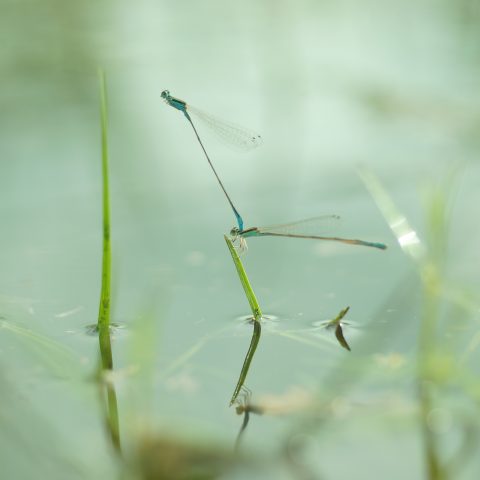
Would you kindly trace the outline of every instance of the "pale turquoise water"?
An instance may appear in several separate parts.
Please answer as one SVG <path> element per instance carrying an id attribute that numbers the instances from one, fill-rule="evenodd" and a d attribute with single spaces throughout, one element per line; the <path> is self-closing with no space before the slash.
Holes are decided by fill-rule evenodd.
<path id="1" fill-rule="evenodd" d="M 264 140 L 262 147 L 245 156 L 229 150 L 203 129 L 207 149 L 247 226 L 272 224 L 335 212 L 343 217 L 341 234 L 389 244 L 387 252 L 339 245 L 277 239 L 251 239 L 244 264 L 264 313 L 278 317 L 266 325 L 247 382 L 256 399 L 292 392 L 338 392 L 344 403 L 328 423 L 310 432 L 299 415 L 253 417 L 244 437 L 244 450 L 266 455 L 280 472 L 250 474 L 249 478 L 292 478 L 274 454 L 293 431 L 307 436 L 301 460 L 327 479 L 382 478 L 424 478 L 420 437 L 413 394 L 416 341 L 421 300 L 416 275 L 354 169 L 361 164 L 376 172 L 421 236 L 425 234 L 422 193 L 426 182 L 445 177 L 452 162 L 465 161 L 452 213 L 448 278 L 466 297 L 467 308 L 447 306 L 447 321 L 438 338 L 455 353 L 459 369 L 479 362 L 474 340 L 478 330 L 478 114 L 478 11 L 468 2 L 280 2 L 151 2 L 69 5 L 59 2 L 2 2 L 0 185 L 0 318 L 0 385 L 1 463 L 8 478 L 110 478 L 120 469 L 104 433 L 95 387 L 89 379 L 97 358 L 97 341 L 83 332 L 97 318 L 101 261 L 100 154 L 96 67 L 106 69 L 109 91 L 113 261 L 114 321 L 126 326 L 117 333 L 114 350 L 122 434 L 127 451 L 145 424 L 155 425 L 159 432 L 232 446 L 242 420 L 227 406 L 250 340 L 251 328 L 237 319 L 250 313 L 223 238 L 235 221 L 184 118 L 161 101 L 160 92 L 165 88 L 194 105 L 260 132 Z M 445 426 L 437 435 L 448 457 L 464 422 L 479 430 L 472 399 L 457 383 L 437 393 Z M 332 318 L 346 305 L 355 328 L 344 330 L 353 351 L 349 354 L 335 344 L 332 337 L 311 329 L 314 323 Z M 57 342 L 53 347 L 11 332 L 6 326 L 20 326 Z M 454 478 L 476 478 L 477 459 Z M 150 315 L 155 326 L 135 326 L 140 315 Z M 135 331 L 153 330 L 139 335 L 140 348 L 133 349 Z M 309 344 L 278 335 L 289 331 Z M 174 363 L 197 346 L 196 353 L 183 362 Z M 241 469 L 230 478 L 247 478 Z M 356 385 L 344 393 L 342 383 Z"/>

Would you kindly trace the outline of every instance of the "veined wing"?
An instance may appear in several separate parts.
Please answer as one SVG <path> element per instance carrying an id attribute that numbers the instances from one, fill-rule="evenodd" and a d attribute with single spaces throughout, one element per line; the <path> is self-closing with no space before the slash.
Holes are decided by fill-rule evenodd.
<path id="1" fill-rule="evenodd" d="M 336 215 L 324 215 L 289 223 L 273 225 L 256 228 L 260 234 L 266 234 L 268 233 L 282 235 L 280 234 L 293 235 L 291 234 L 309 236 L 314 235 L 318 235 L 332 232 L 336 229 L 335 227 L 339 225 L 340 216 Z"/>
<path id="2" fill-rule="evenodd" d="M 260 135 L 253 131 L 235 124 L 226 121 L 194 107 L 187 105 L 187 111 L 209 128 L 218 136 L 220 140 L 226 143 L 236 149 L 242 151 L 247 151 L 257 147 L 263 143 L 263 139 Z"/>
<path id="3" fill-rule="evenodd" d="M 339 220 L 341 218 L 335 214 L 329 216 L 317 217 L 287 224 L 277 225 L 266 227 L 258 227 L 256 231 L 258 235 L 282 236 L 300 238 L 305 238 L 334 241 L 352 245 L 360 245 L 384 250 L 388 247 L 384 244 L 379 242 L 373 242 L 356 239 L 333 236 L 326 236 L 324 232 L 327 228 L 328 224 Z"/>

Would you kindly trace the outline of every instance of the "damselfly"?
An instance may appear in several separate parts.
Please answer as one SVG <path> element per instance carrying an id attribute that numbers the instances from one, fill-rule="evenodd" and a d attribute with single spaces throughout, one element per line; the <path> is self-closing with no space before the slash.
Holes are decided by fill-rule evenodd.
<path id="1" fill-rule="evenodd" d="M 353 245 L 365 246 L 384 250 L 388 247 L 382 243 L 332 236 L 320 235 L 318 232 L 324 231 L 327 224 L 340 219 L 339 215 L 326 215 L 312 218 L 291 223 L 275 225 L 263 227 L 253 227 L 245 229 L 233 228 L 230 233 L 234 241 L 238 240 L 241 252 L 247 248 L 246 242 L 245 238 L 255 237 L 268 236 L 298 238 L 320 240 L 333 241 Z"/>
<path id="2" fill-rule="evenodd" d="M 172 96 L 168 90 L 165 90 L 160 94 L 167 104 L 182 112 L 194 130 L 197 139 L 211 168 L 229 203 L 233 211 L 237 221 L 239 230 L 243 230 L 243 219 L 234 205 L 212 163 L 195 126 L 192 120 L 192 116 L 200 120 L 224 141 L 241 150 L 249 150 L 258 146 L 263 142 L 261 136 L 252 131 L 239 126 L 219 119 L 188 104 L 182 100 Z"/>

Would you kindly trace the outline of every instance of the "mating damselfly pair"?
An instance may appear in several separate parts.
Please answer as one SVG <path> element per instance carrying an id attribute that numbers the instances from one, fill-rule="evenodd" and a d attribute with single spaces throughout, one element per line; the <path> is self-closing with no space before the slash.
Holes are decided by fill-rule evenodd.
<path id="1" fill-rule="evenodd" d="M 181 99 L 172 96 L 167 89 L 160 94 L 167 104 L 182 112 L 192 127 L 199 143 L 210 166 L 230 205 L 236 218 L 238 226 L 233 228 L 230 233 L 234 241 L 238 240 L 239 247 L 242 251 L 246 249 L 246 238 L 266 236 L 310 239 L 340 242 L 345 244 L 365 246 L 384 250 L 388 247 L 383 243 L 323 235 L 319 232 L 324 231 L 325 221 L 338 220 L 338 215 L 330 215 L 312 218 L 285 224 L 275 225 L 267 227 L 256 227 L 244 228 L 244 220 L 234 205 L 211 161 L 192 119 L 192 115 L 209 128 L 224 141 L 241 150 L 249 150 L 258 146 L 263 142 L 261 136 L 250 130 L 225 121 L 191 106 Z"/>

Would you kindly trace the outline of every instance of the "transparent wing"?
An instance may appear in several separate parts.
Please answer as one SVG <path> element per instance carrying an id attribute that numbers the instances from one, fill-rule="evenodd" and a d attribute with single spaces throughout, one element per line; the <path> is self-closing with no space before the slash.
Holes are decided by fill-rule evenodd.
<path id="1" fill-rule="evenodd" d="M 373 242 L 350 238 L 345 238 L 334 236 L 326 236 L 325 233 L 329 233 L 340 219 L 338 215 L 329 215 L 331 216 L 316 217 L 292 223 L 262 227 L 258 227 L 249 233 L 247 229 L 244 236 L 256 236 L 260 235 L 281 236 L 335 241 L 352 245 L 359 245 L 384 250 L 388 247 L 384 244 L 379 242 Z"/>
<path id="2" fill-rule="evenodd" d="M 263 142 L 262 138 L 260 135 L 253 131 L 232 123 L 225 121 L 221 119 L 194 107 L 188 105 L 187 110 L 193 117 L 197 119 L 215 133 L 221 141 L 240 151 L 247 151 L 260 146 Z"/>
<path id="3" fill-rule="evenodd" d="M 306 236 L 323 234 L 332 232 L 339 226 L 340 216 L 336 215 L 325 215 L 323 216 L 315 217 L 290 223 L 259 227 L 257 229 L 260 234 L 272 233 L 275 234 L 287 234 L 304 235 Z"/>

